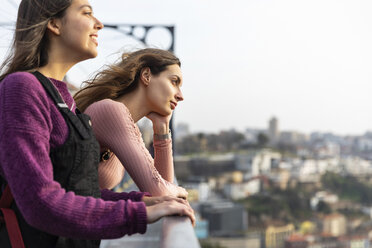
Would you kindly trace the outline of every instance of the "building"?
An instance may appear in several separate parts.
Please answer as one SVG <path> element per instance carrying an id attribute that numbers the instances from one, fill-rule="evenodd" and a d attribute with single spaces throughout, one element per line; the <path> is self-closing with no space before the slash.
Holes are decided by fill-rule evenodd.
<path id="1" fill-rule="evenodd" d="M 312 210 L 317 210 L 318 204 L 322 201 L 330 205 L 337 203 L 338 201 L 339 200 L 337 195 L 329 193 L 325 191 L 318 191 L 310 200 L 310 205 Z"/>
<path id="2" fill-rule="evenodd" d="M 265 238 L 266 244 L 266 248 L 284 248 L 285 244 L 285 241 L 294 233 L 295 229 L 294 225 L 292 224 L 287 224 L 289 225 L 279 227 L 269 226 L 266 230 Z"/>
<path id="3" fill-rule="evenodd" d="M 334 236 L 334 237 L 339 236 L 346 234 L 347 231 L 346 220 L 345 216 L 341 214 L 336 213 L 334 214 L 328 215 L 324 218 L 323 223 L 323 232 L 324 234 Z"/>
<path id="4" fill-rule="evenodd" d="M 175 140 L 177 140 L 182 139 L 182 138 L 187 136 L 190 135 L 190 129 L 188 124 L 186 123 L 178 123 L 176 127 L 174 137 L 175 135 Z"/>
<path id="5" fill-rule="evenodd" d="M 307 248 L 308 244 L 305 237 L 300 235 L 292 234 L 285 242 L 284 248 Z"/>
<path id="6" fill-rule="evenodd" d="M 194 199 L 190 199 L 188 200 L 202 201 L 200 202 L 206 201 L 208 197 L 210 192 L 210 188 L 208 183 L 202 180 L 189 180 L 181 185 L 184 187 Z"/>
<path id="7" fill-rule="evenodd" d="M 243 205 L 237 204 L 228 201 L 220 202 L 214 202 L 202 203 L 200 206 L 200 213 L 203 219 L 207 220 L 209 224 L 209 234 L 212 236 L 235 236 L 240 235 L 245 232 L 248 228 L 248 214 L 246 210 Z"/>
<path id="8" fill-rule="evenodd" d="M 211 177 L 216 176 L 235 171 L 235 156 L 231 153 L 226 154 L 205 155 L 200 155 L 192 157 L 184 156 L 174 156 L 175 172 L 178 178 L 183 179 L 187 179 L 189 176 L 196 175 L 203 177 Z"/>
<path id="9" fill-rule="evenodd" d="M 272 117 L 269 122 L 269 130 L 268 128 L 269 140 L 271 145 L 276 145 L 278 143 L 279 139 L 280 132 L 279 131 L 279 126 L 278 119 L 276 117 Z"/>
<path id="10" fill-rule="evenodd" d="M 273 167 L 278 167 L 281 158 L 281 154 L 277 152 L 274 152 L 269 149 L 263 149 L 258 151 L 245 154 L 236 154 L 235 159 L 236 169 L 244 172 L 251 177 L 269 173 Z"/>
<path id="11" fill-rule="evenodd" d="M 285 131 L 280 133 L 279 142 L 279 143 L 287 145 L 296 145 L 305 143 L 308 139 L 306 135 L 298 132 L 290 131 Z"/>
<path id="12" fill-rule="evenodd" d="M 252 179 L 245 182 L 237 182 L 239 183 L 234 182 L 226 184 L 225 183 L 224 190 L 225 196 L 230 198 L 234 200 L 243 199 L 251 195 L 253 195 L 259 193 L 261 189 L 261 179 L 256 177 L 257 178 L 252 178 Z"/>
<path id="13" fill-rule="evenodd" d="M 257 138 L 260 133 L 265 135 L 267 134 L 267 130 L 258 129 L 248 128 L 244 131 L 245 143 L 246 144 L 256 144 L 258 143 L 258 139 Z"/>

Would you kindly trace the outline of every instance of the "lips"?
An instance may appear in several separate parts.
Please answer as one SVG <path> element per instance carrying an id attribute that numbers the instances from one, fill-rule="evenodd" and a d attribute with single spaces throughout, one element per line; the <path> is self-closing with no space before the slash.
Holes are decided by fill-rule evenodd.
<path id="1" fill-rule="evenodd" d="M 98 35 L 97 34 L 93 34 L 91 35 L 90 36 L 90 37 L 94 43 L 98 46 L 98 40 L 97 42 Z"/>
<path id="2" fill-rule="evenodd" d="M 177 104 L 176 102 L 172 102 L 171 100 L 171 109 L 174 110 L 176 108 Z"/>

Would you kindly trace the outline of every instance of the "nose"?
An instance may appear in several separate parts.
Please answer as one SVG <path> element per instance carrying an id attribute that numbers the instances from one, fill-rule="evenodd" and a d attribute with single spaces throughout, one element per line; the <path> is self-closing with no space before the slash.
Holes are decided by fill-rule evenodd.
<path id="1" fill-rule="evenodd" d="M 177 101 L 183 101 L 184 99 L 183 95 L 181 90 L 178 90 L 178 91 L 175 98 L 176 98 Z"/>
<path id="2" fill-rule="evenodd" d="M 95 28 L 99 30 L 101 30 L 104 26 L 96 17 L 95 19 L 96 23 L 95 24 Z"/>

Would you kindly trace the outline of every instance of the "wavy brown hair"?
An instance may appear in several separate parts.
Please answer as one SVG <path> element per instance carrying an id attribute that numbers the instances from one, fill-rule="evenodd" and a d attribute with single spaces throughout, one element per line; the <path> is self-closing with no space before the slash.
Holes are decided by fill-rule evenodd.
<path id="1" fill-rule="evenodd" d="M 17 17 L 16 26 L 12 47 L 8 56 L 0 67 L 0 81 L 5 78 L 8 74 L 19 71 L 31 71 L 48 63 L 48 54 L 47 54 L 49 43 L 47 32 L 47 24 L 51 18 L 62 18 L 64 15 L 67 8 L 71 5 L 73 0 L 22 0 L 18 9 L 18 13 Z"/>
<path id="2" fill-rule="evenodd" d="M 105 99 L 112 99 L 114 100 L 132 91 L 137 87 L 142 69 L 149 68 L 153 75 L 157 75 L 168 68 L 166 67 L 175 64 L 181 66 L 180 60 L 171 52 L 159 49 L 148 48 L 129 53 L 124 53 L 119 61 L 100 72 L 92 79 L 84 82 L 85 86 L 74 95 L 77 106 L 81 111 L 85 111 L 86 108 L 93 103 Z"/>

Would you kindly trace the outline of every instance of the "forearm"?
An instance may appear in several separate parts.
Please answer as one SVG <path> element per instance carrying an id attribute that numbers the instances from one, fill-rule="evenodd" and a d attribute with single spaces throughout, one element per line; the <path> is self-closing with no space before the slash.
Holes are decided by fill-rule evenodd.
<path id="1" fill-rule="evenodd" d="M 112 149 L 115 150 L 115 147 L 126 147 L 126 149 L 122 149 L 115 152 L 116 156 L 122 161 L 125 166 L 126 170 L 141 191 L 148 192 L 154 196 L 166 195 L 170 195 L 177 196 L 179 193 L 179 187 L 168 181 L 163 178 L 162 177 L 157 170 L 154 165 L 154 161 L 148 153 L 145 147 L 141 148 L 132 147 L 131 145 L 125 146 L 118 145 L 113 144 Z"/>
<path id="2" fill-rule="evenodd" d="M 140 192 L 136 191 L 128 192 L 120 192 L 120 193 L 112 191 L 108 189 L 104 189 L 102 190 L 101 191 L 101 198 L 104 200 L 112 201 L 127 200 L 131 200 L 137 202 L 142 200 L 143 196 L 152 196 L 147 192 Z"/>
<path id="3" fill-rule="evenodd" d="M 0 138 L 0 163 L 3 175 L 11 190 L 16 203 L 27 223 L 36 228 L 55 235 L 76 238 L 98 239 L 107 238 L 117 238 L 126 234 L 130 234 L 138 232 L 143 233 L 146 229 L 146 210 L 143 202 L 121 201 L 114 202 L 90 197 L 84 197 L 76 195 L 72 192 L 66 192 L 58 183 L 53 180 L 53 169 L 49 158 L 47 146 L 40 145 L 46 142 L 43 138 L 36 135 L 18 131 L 10 130 L 6 130 Z"/>
<path id="4" fill-rule="evenodd" d="M 174 181 L 174 172 L 172 144 L 172 139 L 168 139 L 158 140 L 154 136 L 154 165 L 155 167 L 159 172 L 162 177 L 169 182 L 173 183 Z"/>
<path id="5" fill-rule="evenodd" d="M 169 122 L 153 122 L 153 133 L 156 134 L 160 135 L 169 134 L 170 132 Z"/>
<path id="6" fill-rule="evenodd" d="M 123 104 L 115 102 L 111 100 L 104 100 L 93 104 L 87 108 L 86 113 L 91 116 L 95 134 L 101 145 L 110 149 L 118 158 L 141 191 L 149 192 L 152 196 L 165 195 L 172 195 L 177 196 L 180 190 L 177 186 L 163 179 L 154 165 L 154 160 L 149 153 L 145 146 L 138 128 L 131 119 L 129 111 Z M 172 150 L 168 143 L 167 151 Z"/>

